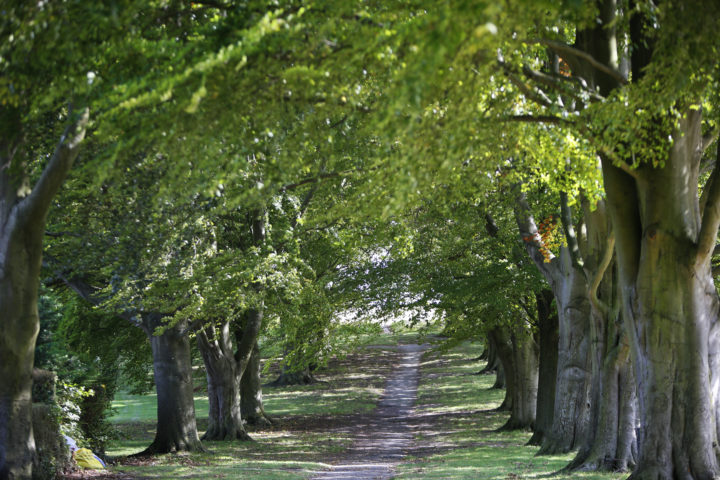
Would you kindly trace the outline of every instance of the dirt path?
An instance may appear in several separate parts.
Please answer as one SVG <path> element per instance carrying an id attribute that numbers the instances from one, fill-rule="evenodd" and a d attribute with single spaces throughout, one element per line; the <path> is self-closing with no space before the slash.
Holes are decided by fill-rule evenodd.
<path id="1" fill-rule="evenodd" d="M 414 406 L 417 396 L 420 358 L 429 345 L 402 345 L 397 348 L 403 353 L 401 362 L 396 366 L 386 384 L 385 389 L 376 409 L 354 428 L 354 441 L 343 462 L 333 465 L 330 470 L 315 473 L 311 480 L 336 480 L 345 479 L 368 480 L 388 480 L 394 476 L 394 468 L 405 456 L 413 441 L 413 431 L 408 421 L 414 412 Z"/>

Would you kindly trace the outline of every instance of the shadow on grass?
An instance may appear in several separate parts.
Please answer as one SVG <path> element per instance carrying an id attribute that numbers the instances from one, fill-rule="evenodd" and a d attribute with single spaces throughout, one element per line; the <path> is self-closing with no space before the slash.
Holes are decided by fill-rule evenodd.
<path id="1" fill-rule="evenodd" d="M 495 376 L 487 375 L 474 375 L 482 364 L 475 361 L 481 346 L 465 343 L 447 352 L 442 357 L 427 354 L 422 365 L 423 372 L 416 418 L 413 420 L 417 444 L 406 464 L 400 466 L 397 478 L 405 480 L 423 479 L 466 480 L 483 479 L 494 480 L 531 479 L 546 478 L 556 480 L 576 478 L 600 480 L 620 479 L 627 475 L 620 474 L 560 472 L 575 454 L 536 457 L 537 447 L 525 446 L 532 433 L 524 431 L 497 431 L 507 421 L 508 413 L 496 411 L 504 396 L 504 391 L 491 388 Z"/>

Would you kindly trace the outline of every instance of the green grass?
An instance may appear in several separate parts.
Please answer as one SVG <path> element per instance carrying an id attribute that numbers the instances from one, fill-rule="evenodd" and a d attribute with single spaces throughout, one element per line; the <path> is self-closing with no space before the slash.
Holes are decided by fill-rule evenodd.
<path id="1" fill-rule="evenodd" d="M 495 379 L 490 375 L 474 375 L 482 367 L 481 363 L 471 361 L 481 351 L 478 345 L 465 343 L 444 354 L 439 358 L 431 353 L 426 354 L 422 367 L 422 378 L 419 390 L 417 413 L 427 419 L 434 427 L 417 436 L 417 444 L 436 454 L 418 454 L 399 467 L 398 479 L 407 480 L 421 479 L 472 480 L 478 479 L 501 480 L 542 478 L 556 480 L 576 478 L 603 480 L 619 479 L 627 475 L 590 473 L 554 474 L 568 464 L 574 454 L 536 457 L 537 447 L 524 446 L 532 434 L 524 431 L 504 432 L 496 431 L 507 421 L 508 413 L 494 411 L 503 400 L 504 391 L 490 389 Z"/>
<path id="2" fill-rule="evenodd" d="M 321 382 L 312 385 L 283 387 L 264 387 L 263 392 L 266 412 L 278 421 L 277 425 L 262 431 L 250 432 L 255 442 L 204 442 L 210 453 L 199 453 L 157 456 L 148 461 L 123 460 L 121 465 L 112 466 L 111 471 L 149 479 L 236 478 L 271 479 L 291 479 L 308 478 L 312 472 L 325 469 L 330 461 L 337 459 L 350 446 L 352 439 L 348 428 L 343 428 L 352 414 L 368 413 L 374 409 L 386 378 L 399 357 L 391 348 L 377 346 L 332 362 L 316 375 Z M 141 395 L 119 394 L 113 403 L 115 414 L 110 418 L 122 437 L 109 445 L 106 453 L 112 457 L 123 457 L 141 451 L 150 444 L 154 436 L 157 400 L 155 395 Z M 195 400 L 199 432 L 203 432 L 207 425 L 208 397 L 198 396 Z M 269 381 L 275 375 L 273 371 L 264 381 Z"/>
<path id="3" fill-rule="evenodd" d="M 264 388 L 265 405 L 269 414 L 279 421 L 276 425 L 266 430 L 251 432 L 255 442 L 205 442 L 208 453 L 163 455 L 142 461 L 126 460 L 110 469 L 130 477 L 156 480 L 210 478 L 307 479 L 334 461 L 341 461 L 343 454 L 351 444 L 352 414 L 363 414 L 372 410 L 386 378 L 400 357 L 386 346 L 414 341 L 411 332 L 399 328 L 393 334 L 380 338 L 362 352 L 334 362 L 317 375 L 322 383 L 306 386 Z M 465 343 L 439 355 L 428 352 L 423 360 L 417 412 L 423 427 L 417 435 L 415 451 L 398 469 L 398 480 L 426 479 L 451 480 L 473 479 L 504 480 L 541 478 L 553 480 L 574 479 L 616 480 L 626 475 L 589 473 L 554 474 L 572 460 L 572 454 L 536 457 L 537 447 L 526 447 L 530 432 L 497 432 L 507 419 L 507 413 L 493 411 L 503 399 L 504 391 L 490 389 L 495 377 L 474 375 L 483 365 L 472 361 L 481 351 L 478 345 Z M 122 394 L 113 402 L 117 412 L 112 419 L 123 437 L 110 446 L 107 454 L 120 457 L 141 451 L 153 440 L 156 400 L 154 395 L 137 396 Z M 207 397 L 197 397 L 198 427 L 201 432 L 207 425 Z"/>

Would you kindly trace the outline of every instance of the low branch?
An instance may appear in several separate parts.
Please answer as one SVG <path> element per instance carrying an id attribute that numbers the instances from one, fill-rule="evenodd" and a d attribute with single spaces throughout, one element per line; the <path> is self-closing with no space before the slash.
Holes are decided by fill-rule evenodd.
<path id="1" fill-rule="evenodd" d="M 718 229 L 720 225 L 720 142 L 718 142 L 717 151 L 717 161 L 712 173 L 706 184 L 701 196 L 700 204 L 702 215 L 702 220 L 700 232 L 698 238 L 698 242 L 697 253 L 701 262 L 709 261 L 715 248 Z"/>
<path id="2" fill-rule="evenodd" d="M 89 118 L 89 109 L 85 108 L 80 115 L 75 116 L 71 109 L 70 116 L 75 117 L 72 123 L 66 128 L 59 141 L 53 154 L 31 192 L 22 202 L 21 207 L 28 221 L 45 215 L 50 206 L 52 199 L 59 189 L 79 152 L 80 146 L 84 138 Z"/>
<path id="3" fill-rule="evenodd" d="M 533 92 L 533 88 L 520 79 L 509 65 L 504 60 L 502 53 L 498 52 L 497 60 L 498 64 L 512 83 L 527 97 L 539 104 L 546 107 L 552 107 L 554 103 L 543 91 L 536 87 Z"/>
<path id="4" fill-rule="evenodd" d="M 559 75 L 557 76 L 547 74 L 524 65 L 522 71 L 527 77 L 554 89 L 560 94 L 565 94 L 570 95 L 577 100 L 583 100 L 576 91 L 566 88 L 568 81 L 578 85 L 592 100 L 599 101 L 606 100 L 603 96 L 596 92 L 588 88 L 585 82 L 576 77 L 567 77 Z"/>
<path id="5" fill-rule="evenodd" d="M 720 134 L 720 130 L 716 129 L 704 136 L 703 135 L 702 142 L 702 147 L 701 147 L 703 152 L 707 150 L 712 144 L 713 142 L 717 141 Z"/>
<path id="6" fill-rule="evenodd" d="M 516 122 L 541 123 L 558 124 L 575 125 L 575 122 L 568 119 L 552 115 L 511 115 L 513 116 L 508 116 L 493 118 L 493 120 Z"/>
<path id="7" fill-rule="evenodd" d="M 65 236 L 69 236 L 81 238 L 83 236 L 77 233 L 68 231 L 63 231 L 57 232 L 45 231 L 45 236 L 56 238 L 60 238 Z"/>
<path id="8" fill-rule="evenodd" d="M 573 265 L 581 269 L 583 268 L 583 263 L 580 252 L 579 245 L 572 218 L 572 212 L 569 204 L 567 192 L 560 192 L 561 214 L 561 219 L 564 233 L 567 243 Z"/>
<path id="9" fill-rule="evenodd" d="M 316 176 L 304 179 L 295 183 L 285 185 L 280 188 L 280 192 L 284 192 L 289 191 L 296 189 L 305 185 L 317 183 L 323 180 L 327 179 L 338 178 L 342 176 L 348 172 L 331 172 L 327 173 L 322 173 Z"/>
<path id="10" fill-rule="evenodd" d="M 597 60 L 590 54 L 581 50 L 561 42 L 545 39 L 539 39 L 538 43 L 545 45 L 554 50 L 586 61 L 594 68 L 610 76 L 622 85 L 628 84 L 627 79 L 619 72 L 607 65 Z"/>

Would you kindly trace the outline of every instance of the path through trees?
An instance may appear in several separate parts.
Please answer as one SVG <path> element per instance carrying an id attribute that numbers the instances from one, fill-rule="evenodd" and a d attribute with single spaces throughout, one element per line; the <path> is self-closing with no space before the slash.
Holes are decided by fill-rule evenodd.
<path id="1" fill-rule="evenodd" d="M 420 358 L 428 345 L 409 344 L 398 346 L 399 350 L 404 353 L 401 363 L 396 366 L 387 382 L 384 393 L 373 413 L 365 418 L 365 422 L 354 426 L 355 440 L 346 457 L 346 461 L 333 465 L 329 471 L 319 473 L 312 478 L 315 480 L 329 480 L 352 479 L 362 480 L 377 479 L 383 480 L 393 478 L 394 467 L 405 457 L 407 449 L 412 446 L 414 433 L 408 421 L 413 414 L 417 395 L 419 376 Z"/>

